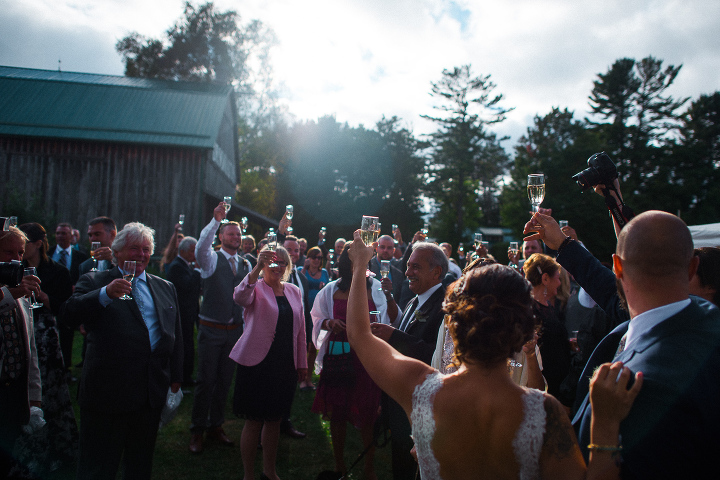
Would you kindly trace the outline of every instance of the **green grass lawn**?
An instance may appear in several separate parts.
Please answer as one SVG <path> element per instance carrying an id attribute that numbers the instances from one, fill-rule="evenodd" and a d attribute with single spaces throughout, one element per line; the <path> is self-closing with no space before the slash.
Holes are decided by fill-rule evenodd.
<path id="1" fill-rule="evenodd" d="M 231 402 L 233 398 L 228 398 L 226 422 L 224 426 L 225 432 L 237 443 L 233 448 L 206 441 L 204 451 L 198 455 L 189 454 L 188 448 L 190 437 L 189 427 L 193 398 L 192 392 L 185 395 L 177 416 L 172 422 L 161 429 L 158 436 L 154 459 L 153 478 L 170 480 L 215 478 L 228 479 L 243 479 L 243 469 L 239 446 L 244 421 L 232 415 Z M 333 469 L 334 464 L 328 423 L 310 411 L 314 397 L 314 392 L 302 392 L 298 390 L 295 397 L 291 418 L 296 428 L 308 434 L 306 439 L 296 440 L 281 434 L 277 464 L 279 476 L 284 480 L 313 480 L 321 470 Z M 375 464 L 379 480 L 392 479 L 389 443 L 385 448 L 376 449 Z M 348 467 L 363 449 L 359 432 L 350 426 L 348 430 L 345 456 Z M 73 366 L 80 361 L 82 338 L 75 334 Z M 74 471 L 68 469 L 54 474 L 52 478 L 62 480 L 74 478 Z M 348 478 L 361 480 L 362 476 L 362 462 L 349 473 Z M 258 451 L 255 471 L 257 479 L 261 470 L 261 451 Z M 71 398 L 76 399 L 77 382 L 71 385 Z M 80 369 L 74 367 L 74 376 L 80 378 Z M 79 424 L 79 412 L 75 404 L 77 420 Z"/>

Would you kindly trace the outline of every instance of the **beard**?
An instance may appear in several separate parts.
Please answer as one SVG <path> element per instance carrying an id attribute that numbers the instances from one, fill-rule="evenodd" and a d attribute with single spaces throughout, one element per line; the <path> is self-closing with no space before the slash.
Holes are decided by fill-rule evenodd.
<path id="1" fill-rule="evenodd" d="M 620 305 L 622 309 L 629 313 L 629 310 L 626 297 L 622 283 L 618 278 L 616 278 L 616 282 L 617 290 L 620 301 Z"/>

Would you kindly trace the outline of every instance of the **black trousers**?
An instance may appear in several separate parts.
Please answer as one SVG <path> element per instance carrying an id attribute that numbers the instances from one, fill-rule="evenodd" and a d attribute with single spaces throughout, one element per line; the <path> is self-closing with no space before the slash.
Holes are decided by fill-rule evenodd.
<path id="1" fill-rule="evenodd" d="M 9 470 L 13 464 L 12 450 L 17 439 L 21 433 L 21 428 L 23 420 L 27 418 L 28 412 L 24 411 L 27 407 L 27 386 L 25 382 L 17 381 L 13 381 L 0 385 L 0 478 L 6 478 Z"/>
<path id="2" fill-rule="evenodd" d="M 104 412 L 85 408 L 81 408 L 80 437 L 80 452 L 77 479 L 101 479 L 114 480 L 122 461 L 122 478 L 130 480 L 151 479 L 153 457 L 159 424 L 161 408 L 151 408 L 147 406 L 139 410 L 121 413 L 113 412 Z"/>

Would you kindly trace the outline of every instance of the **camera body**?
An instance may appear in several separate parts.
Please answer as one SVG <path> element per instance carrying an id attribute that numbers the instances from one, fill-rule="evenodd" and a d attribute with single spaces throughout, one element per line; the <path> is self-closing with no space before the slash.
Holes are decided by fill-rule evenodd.
<path id="1" fill-rule="evenodd" d="M 571 178 L 576 181 L 583 191 L 594 187 L 599 184 L 611 185 L 618 176 L 617 168 L 614 163 L 605 152 L 593 154 L 587 161 L 588 167 Z"/>
<path id="2" fill-rule="evenodd" d="M 0 262 L 0 284 L 3 284 L 11 288 L 18 286 L 22 281 L 24 270 L 22 263 L 16 260 L 9 262 Z"/>

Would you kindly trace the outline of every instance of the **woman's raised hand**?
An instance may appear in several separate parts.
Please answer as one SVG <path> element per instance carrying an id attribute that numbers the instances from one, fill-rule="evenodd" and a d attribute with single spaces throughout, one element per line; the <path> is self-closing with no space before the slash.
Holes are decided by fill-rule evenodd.
<path id="1" fill-rule="evenodd" d="M 375 248 L 378 242 L 374 242 L 370 245 L 365 245 L 361 238 L 360 234 L 361 230 L 359 229 L 353 233 L 353 240 L 348 254 L 353 266 L 358 266 L 359 269 L 361 266 L 364 273 L 366 271 L 368 263 L 374 254 Z"/>
<path id="2" fill-rule="evenodd" d="M 590 382 L 590 398 L 594 421 L 614 421 L 619 422 L 627 416 L 642 386 L 643 376 L 640 371 L 634 376 L 635 382 L 629 390 L 627 386 L 632 377 L 632 373 L 629 368 L 623 366 L 622 362 L 603 364 L 597 369 Z"/>

